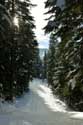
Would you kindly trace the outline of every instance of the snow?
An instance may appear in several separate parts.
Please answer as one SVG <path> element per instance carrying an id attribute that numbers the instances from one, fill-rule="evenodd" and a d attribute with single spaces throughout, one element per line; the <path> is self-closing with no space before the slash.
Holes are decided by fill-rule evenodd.
<path id="1" fill-rule="evenodd" d="M 67 107 L 65 103 L 58 99 L 57 97 L 53 95 L 51 90 L 47 85 L 46 83 L 43 84 L 42 80 L 38 81 L 40 80 L 36 79 L 33 81 L 33 84 L 31 84 L 32 90 L 34 87 L 34 91 L 44 100 L 44 102 L 48 107 L 49 108 L 54 112 L 66 112 Z M 6 102 L 4 103 L 0 103 L 0 114 L 3 113 L 9 113 L 17 110 L 18 108 L 23 106 L 24 104 L 25 103 L 26 103 L 27 98 L 26 94 L 23 98 L 24 99 L 19 100 L 18 98 L 14 104 L 10 104 Z M 29 105 L 32 103 L 30 102 L 29 101 L 27 105 Z M 36 87 L 35 86 L 37 86 L 37 90 Z M 40 81 L 40 85 L 39 83 Z M 32 96 L 31 98 L 33 98 Z M 27 109 L 26 110 L 27 112 Z"/>
<path id="2" fill-rule="evenodd" d="M 32 125 L 32 124 L 23 120 L 18 120 L 20 121 L 13 121 L 12 123 L 12 120 L 10 124 L 13 125 Z"/>
<path id="3" fill-rule="evenodd" d="M 49 108 L 53 111 L 58 112 L 66 112 L 66 108 L 67 108 L 64 102 L 60 101 L 57 97 L 53 96 L 51 89 L 44 85 L 40 85 L 39 88 L 40 86 L 40 90 L 38 90 L 38 92 L 39 96 L 43 98 L 45 102 L 45 104 L 47 104 Z"/>
<path id="4" fill-rule="evenodd" d="M 83 112 L 80 112 L 68 111 L 68 109 L 65 103 L 63 102 L 55 96 L 53 95 L 51 90 L 47 85 L 45 82 L 44 85 L 42 81 L 41 84 L 37 85 L 39 86 L 39 89 L 37 89 L 37 94 L 38 92 L 39 96 L 43 98 L 46 105 L 54 112 L 60 112 L 67 113 L 68 114 L 70 118 L 75 119 L 83 119 Z M 38 83 L 38 81 L 34 81 L 34 83 Z"/>
<path id="5" fill-rule="evenodd" d="M 6 102 L 2 103 L 1 101 L 0 104 L 0 114 L 5 113 L 7 113 L 12 112 L 16 110 L 15 104 L 10 104 Z"/>
<path id="6" fill-rule="evenodd" d="M 80 119 L 78 120 L 82 119 L 83 121 L 83 112 L 69 112 L 70 118 L 75 119 Z"/>
<path id="7" fill-rule="evenodd" d="M 73 119 L 75 124 L 76 125 L 82 125 L 83 116 L 83 112 L 78 112 L 68 111 L 67 108 L 66 104 L 60 100 L 55 96 L 53 95 L 51 90 L 47 85 L 46 81 L 43 81 L 41 80 L 36 79 L 32 81 L 30 87 L 30 91 L 24 95 L 20 98 L 16 99 L 16 102 L 10 104 L 6 102 L 5 103 L 1 103 L 0 101 L 0 125 L 55 125 L 56 121 L 57 121 L 57 125 L 64 125 L 64 123 L 68 125 L 70 124 L 73 125 Z M 56 120 L 58 119 L 59 116 L 60 120 Z"/>

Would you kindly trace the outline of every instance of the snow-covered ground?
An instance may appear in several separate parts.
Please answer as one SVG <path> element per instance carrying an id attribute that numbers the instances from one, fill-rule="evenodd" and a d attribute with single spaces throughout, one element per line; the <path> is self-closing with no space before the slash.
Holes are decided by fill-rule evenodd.
<path id="1" fill-rule="evenodd" d="M 42 85 L 41 83 L 39 86 L 40 90 L 39 88 L 37 91 L 39 95 L 39 96 L 43 98 L 45 102 L 45 104 L 47 104 L 50 109 L 55 112 L 64 112 L 69 114 L 70 118 L 79 119 L 83 119 L 83 112 L 78 112 L 66 110 L 68 109 L 65 103 L 63 102 L 55 96 L 53 95 L 51 90 L 47 85 L 47 84 Z"/>
<path id="2" fill-rule="evenodd" d="M 45 85 L 39 85 L 39 89 L 37 91 L 39 95 L 39 96 L 43 98 L 45 102 L 45 105 L 46 103 L 51 110 L 57 112 L 55 111 L 62 112 L 66 112 L 66 108 L 67 108 L 64 102 L 60 101 L 57 97 L 54 97 L 50 88 L 49 88 Z"/>
<path id="3" fill-rule="evenodd" d="M 71 111 L 67 110 L 67 108 L 66 104 L 59 99 L 55 96 L 53 95 L 51 89 L 46 85 L 48 84 L 44 83 L 40 80 L 40 83 L 38 79 L 37 79 L 33 81 L 34 86 L 35 84 L 38 85 L 36 92 L 37 92 L 40 97 L 42 97 L 46 105 L 54 112 L 63 112 L 68 114 L 70 118 L 79 119 L 83 119 L 83 112 L 79 112 Z"/>
<path id="4" fill-rule="evenodd" d="M 30 87 L 30 91 L 27 93 L 21 98 L 17 99 L 15 103 L 13 104 L 3 103 L 5 104 L 0 103 L 0 125 L 83 125 L 83 113 L 81 112 L 77 112 L 69 111 L 68 112 L 67 107 L 64 102 L 60 101 L 57 97 L 53 95 L 51 89 L 49 88 L 48 87 L 46 83 L 41 80 L 36 79 L 32 81 Z"/>

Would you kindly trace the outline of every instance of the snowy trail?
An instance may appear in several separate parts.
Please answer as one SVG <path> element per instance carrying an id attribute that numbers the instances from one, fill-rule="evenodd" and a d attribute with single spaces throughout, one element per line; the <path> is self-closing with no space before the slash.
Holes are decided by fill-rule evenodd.
<path id="1" fill-rule="evenodd" d="M 53 96 L 51 91 L 47 86 L 47 85 L 40 80 L 33 80 L 33 82 L 31 84 L 29 93 L 25 94 L 22 98 L 18 99 L 15 104 L 11 105 L 5 104 L 0 112 L 0 125 L 83 125 L 83 113 L 73 112 L 67 112 L 67 108 L 65 104 L 61 101 Z"/>

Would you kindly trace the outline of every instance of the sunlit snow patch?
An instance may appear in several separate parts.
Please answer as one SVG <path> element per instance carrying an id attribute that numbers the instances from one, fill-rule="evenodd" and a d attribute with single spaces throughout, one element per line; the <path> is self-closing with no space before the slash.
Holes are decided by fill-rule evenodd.
<path id="1" fill-rule="evenodd" d="M 66 106 L 64 102 L 60 101 L 57 97 L 53 96 L 51 89 L 46 86 L 42 85 L 40 85 L 39 88 L 39 90 L 37 91 L 39 95 L 39 96 L 43 98 L 45 102 L 45 105 L 46 103 L 51 110 L 57 112 L 55 111 L 60 112 L 66 112 Z"/>
<path id="2" fill-rule="evenodd" d="M 83 112 L 69 112 L 70 118 L 77 119 L 83 119 Z"/>

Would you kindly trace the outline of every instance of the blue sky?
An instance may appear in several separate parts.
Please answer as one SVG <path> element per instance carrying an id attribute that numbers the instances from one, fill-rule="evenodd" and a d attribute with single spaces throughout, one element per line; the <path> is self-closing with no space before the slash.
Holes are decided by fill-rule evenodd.
<path id="1" fill-rule="evenodd" d="M 32 3 L 37 4 L 37 7 L 34 7 L 32 10 L 32 14 L 35 18 L 36 23 L 35 21 L 36 26 L 35 33 L 36 34 L 39 45 L 40 48 L 48 48 L 49 44 L 49 35 L 45 35 L 44 32 L 45 31 L 41 29 L 43 29 L 44 26 L 45 28 L 46 22 L 44 19 L 46 18 L 46 15 L 43 14 L 47 11 L 44 9 L 44 2 L 47 0 L 31 0 Z"/>

